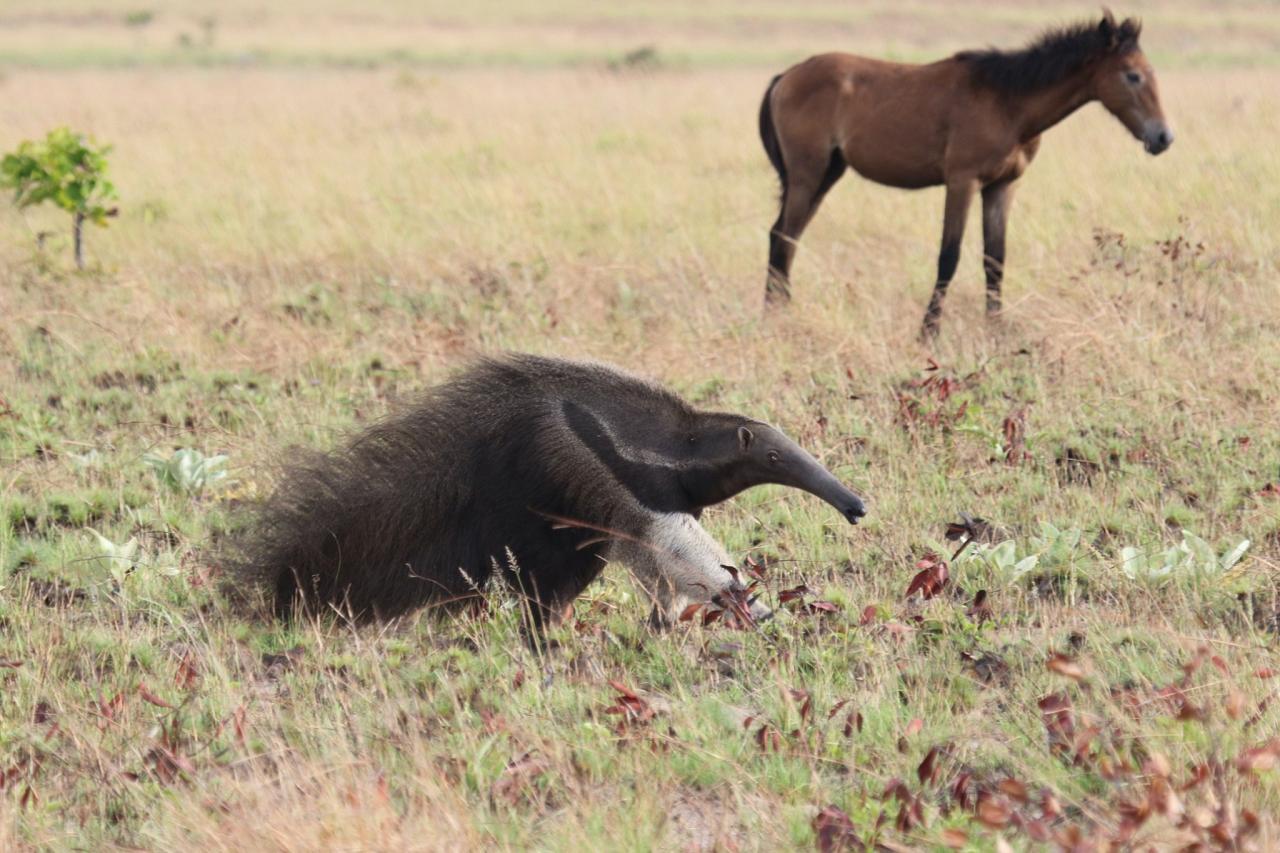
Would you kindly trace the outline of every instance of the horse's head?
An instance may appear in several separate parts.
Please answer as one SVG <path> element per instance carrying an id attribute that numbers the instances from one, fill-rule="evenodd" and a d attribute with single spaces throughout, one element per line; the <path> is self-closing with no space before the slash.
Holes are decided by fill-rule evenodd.
<path id="1" fill-rule="evenodd" d="M 1174 136 L 1162 109 L 1155 72 L 1139 46 L 1141 23 L 1131 17 L 1118 24 L 1108 10 L 1098 26 L 1098 35 L 1108 47 L 1105 56 L 1097 65 L 1094 72 L 1094 89 L 1103 106 L 1121 121 L 1134 137 L 1142 141 L 1147 152 L 1153 155 L 1159 155 L 1172 144 Z"/>

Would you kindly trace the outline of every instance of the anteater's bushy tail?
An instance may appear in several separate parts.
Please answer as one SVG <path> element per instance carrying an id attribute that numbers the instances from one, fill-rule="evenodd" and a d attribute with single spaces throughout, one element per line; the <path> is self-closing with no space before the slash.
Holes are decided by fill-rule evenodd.
<path id="1" fill-rule="evenodd" d="M 260 591 L 273 602 L 275 614 L 283 619 L 300 612 L 313 615 L 330 609 L 362 619 L 393 617 L 431 601 L 446 603 L 474 593 L 457 573 L 440 572 L 435 557 L 450 564 L 474 564 L 459 555 L 458 541 L 467 539 L 456 514 L 467 502 L 466 456 L 459 442 L 449 441 L 456 431 L 448 416 L 459 409 L 442 399 L 447 390 L 427 394 L 418 405 L 386 418 L 328 453 L 294 449 L 272 495 L 251 508 L 245 525 L 224 556 L 233 583 Z"/>

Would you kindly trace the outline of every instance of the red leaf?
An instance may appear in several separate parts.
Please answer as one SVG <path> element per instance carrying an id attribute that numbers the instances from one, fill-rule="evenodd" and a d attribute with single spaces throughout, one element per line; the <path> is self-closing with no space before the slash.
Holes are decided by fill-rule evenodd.
<path id="1" fill-rule="evenodd" d="M 805 596 L 813 594 L 813 590 L 803 583 L 794 587 L 778 592 L 778 600 L 780 604 L 785 604 L 798 599 L 802 599 Z"/>
<path id="2" fill-rule="evenodd" d="M 1074 746 L 1075 734 L 1074 718 L 1070 701 L 1066 695 L 1061 693 L 1047 694 L 1037 702 L 1042 714 L 1042 721 L 1049 737 L 1050 746 L 1056 753 L 1070 749 Z"/>
<path id="3" fill-rule="evenodd" d="M 1229 718 L 1233 720 L 1238 720 L 1242 716 L 1245 702 L 1245 697 L 1242 692 L 1234 688 L 1229 688 L 1225 706 L 1225 710 Z"/>
<path id="4" fill-rule="evenodd" d="M 891 798 L 904 802 L 910 799 L 911 795 L 910 789 L 906 785 L 901 779 L 895 777 L 888 782 L 881 795 L 881 800 L 887 800 Z"/>
<path id="5" fill-rule="evenodd" d="M 1006 451 L 1005 460 L 1007 465 L 1017 465 L 1031 460 L 1031 455 L 1026 447 L 1026 429 L 1027 409 L 1023 407 L 1010 412 L 1004 420 L 1002 426 Z"/>
<path id="6" fill-rule="evenodd" d="M 782 747 L 782 738 L 781 733 L 767 723 L 761 725 L 755 736 L 756 741 L 761 750 L 767 752 L 772 751 L 777 752 Z"/>
<path id="7" fill-rule="evenodd" d="M 23 661 L 11 660 L 0 660 L 0 669 L 16 669 L 21 667 L 25 664 Z"/>
<path id="8" fill-rule="evenodd" d="M 873 605 L 867 605 L 863 610 L 859 621 L 859 625 L 864 627 L 874 622 L 877 616 L 877 608 Z"/>
<path id="9" fill-rule="evenodd" d="M 912 719 L 908 724 L 905 731 L 906 736 L 913 737 L 921 732 L 924 724 L 922 719 L 917 717 Z"/>
<path id="10" fill-rule="evenodd" d="M 923 784 L 929 784 L 935 781 L 939 773 L 937 765 L 937 759 L 940 751 L 938 747 L 934 746 L 928 752 L 918 767 L 917 774 L 919 781 Z"/>
<path id="11" fill-rule="evenodd" d="M 640 700 L 638 694 L 620 682 L 615 680 L 608 680 L 606 683 L 625 698 L 633 700 Z"/>
<path id="12" fill-rule="evenodd" d="M 245 746 L 246 739 L 245 735 L 246 729 L 247 709 L 243 706 L 238 706 L 233 713 L 233 727 L 236 737 L 242 748 Z"/>
<path id="13" fill-rule="evenodd" d="M 138 692 L 143 700 L 158 707 L 169 709 L 173 709 L 174 706 L 150 691 L 144 683 L 140 682 L 138 686 Z"/>
<path id="14" fill-rule="evenodd" d="M 951 787 L 952 796 L 958 805 L 968 810 L 973 807 L 972 773 L 967 770 L 962 770 L 956 777 Z"/>
<path id="15" fill-rule="evenodd" d="M 800 709 L 800 713 L 802 721 L 807 720 L 808 717 L 811 711 L 811 698 L 806 694 Z"/>
<path id="16" fill-rule="evenodd" d="M 990 620 L 992 617 L 992 611 L 988 600 L 989 596 L 987 590 L 981 589 L 975 595 L 974 601 L 965 614 L 979 623 L 985 620 Z"/>
<path id="17" fill-rule="evenodd" d="M 1208 713 L 1205 708 L 1184 700 L 1177 713 L 1176 718 L 1181 721 L 1202 721 L 1208 718 Z"/>
<path id="18" fill-rule="evenodd" d="M 947 584 L 949 577 L 949 571 L 946 561 L 935 554 L 930 554 L 916 563 L 916 567 L 922 570 L 914 576 L 906 592 L 904 598 L 909 598 L 918 591 L 923 599 L 929 599 L 938 594 Z"/>
<path id="19" fill-rule="evenodd" d="M 1179 790 L 1186 792 L 1198 786 L 1210 778 L 1211 774 L 1211 769 L 1207 763 L 1202 763 L 1193 767 L 1191 778 L 1179 786 Z"/>
<path id="20" fill-rule="evenodd" d="M 1025 784 L 1013 778 L 1005 778 L 1000 781 L 997 786 L 1000 791 L 1019 803 L 1026 803 L 1028 800 L 1028 790 Z"/>
<path id="21" fill-rule="evenodd" d="M 840 608 L 837 604 L 824 600 L 817 600 L 804 605 L 803 610 L 807 613 L 814 614 L 839 612 Z"/>
<path id="22" fill-rule="evenodd" d="M 704 607 L 704 603 L 694 603 L 687 606 L 682 612 L 678 618 L 679 623 L 689 621 Z"/>
<path id="23" fill-rule="evenodd" d="M 1043 818 L 1051 820 L 1063 814 L 1062 807 L 1055 794 L 1047 788 L 1041 790 L 1041 798 L 1040 807 Z"/>
<path id="24" fill-rule="evenodd" d="M 1081 681 L 1085 676 L 1085 668 L 1074 659 L 1063 654 L 1056 652 L 1049 657 L 1046 667 L 1052 672 L 1077 682 Z"/>
<path id="25" fill-rule="evenodd" d="M 863 849 L 863 843 L 856 833 L 851 818 L 843 811 L 832 804 L 824 808 L 815 816 L 812 825 L 820 853 L 836 853 L 836 851 L 859 850 Z"/>
<path id="26" fill-rule="evenodd" d="M 1248 773 L 1268 770 L 1273 768 L 1280 760 L 1280 738 L 1275 738 L 1261 745 L 1253 747 L 1242 752 L 1236 759 L 1236 768 L 1242 773 Z"/>
<path id="27" fill-rule="evenodd" d="M 1263 698 L 1259 703 L 1255 711 L 1243 725 L 1244 728 L 1250 728 L 1262 720 L 1267 709 L 1275 697 L 1274 693 Z"/>
<path id="28" fill-rule="evenodd" d="M 174 680 L 176 686 L 184 690 L 191 690 L 197 685 L 200 675 L 198 666 L 192 655 L 188 652 L 180 659 Z"/>
<path id="29" fill-rule="evenodd" d="M 118 692 L 109 700 L 105 700 L 100 693 L 97 702 L 99 711 L 101 715 L 99 722 L 99 727 L 104 728 L 107 723 L 114 720 L 117 713 L 123 709 L 125 702 L 125 698 L 123 692 Z"/>
<path id="30" fill-rule="evenodd" d="M 152 764 L 155 774 L 162 782 L 169 783 L 175 780 L 181 772 L 190 776 L 195 774 L 195 768 L 189 759 L 162 745 L 158 745 L 149 750 L 148 757 Z"/>
<path id="31" fill-rule="evenodd" d="M 917 797 L 909 797 L 901 806 L 895 822 L 895 828 L 905 835 L 923 823 L 924 818 L 922 801 Z"/>
<path id="32" fill-rule="evenodd" d="M 604 713 L 622 716 L 617 728 L 620 735 L 630 724 L 644 724 L 657 716 L 657 711 L 644 699 L 639 696 L 632 690 L 619 682 L 610 680 L 609 685 L 620 694 L 615 700 L 615 704 L 604 709 Z"/>
<path id="33" fill-rule="evenodd" d="M 1012 817 L 1013 813 L 1007 802 L 999 798 L 989 796 L 981 799 L 978 805 L 977 814 L 978 820 L 988 827 L 994 829 L 1000 829 L 1008 825 Z"/>

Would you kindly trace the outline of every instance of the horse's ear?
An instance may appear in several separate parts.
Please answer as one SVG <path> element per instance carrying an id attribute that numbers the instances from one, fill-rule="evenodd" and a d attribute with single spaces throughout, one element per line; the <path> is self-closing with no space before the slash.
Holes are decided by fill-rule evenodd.
<path id="1" fill-rule="evenodd" d="M 1136 18 L 1131 17 L 1126 19 L 1120 24 L 1117 35 L 1118 47 L 1122 50 L 1130 50 L 1136 48 L 1138 43 L 1142 28 L 1141 20 Z"/>
<path id="2" fill-rule="evenodd" d="M 1117 36 L 1117 25 L 1113 14 L 1109 8 L 1103 7 L 1103 16 L 1098 27 L 1098 32 L 1108 44 L 1114 44 Z"/>

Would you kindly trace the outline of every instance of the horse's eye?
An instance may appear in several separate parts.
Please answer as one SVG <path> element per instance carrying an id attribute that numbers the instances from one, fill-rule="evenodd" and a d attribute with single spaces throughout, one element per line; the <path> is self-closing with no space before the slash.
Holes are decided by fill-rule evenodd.
<path id="1" fill-rule="evenodd" d="M 1126 81 L 1131 85 L 1139 85 L 1142 81 L 1142 76 L 1139 72 L 1133 71 L 1127 71 L 1125 74 Z"/>

